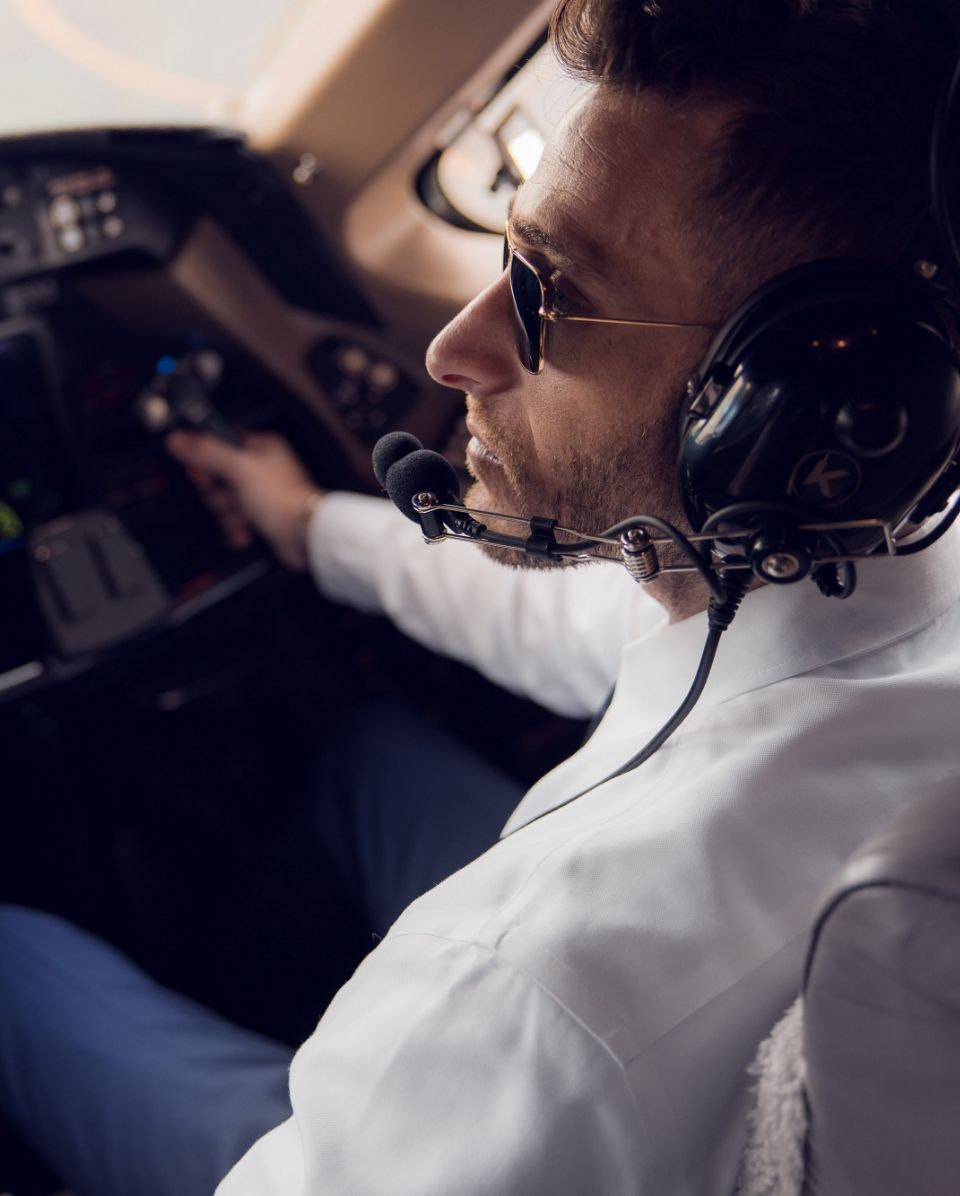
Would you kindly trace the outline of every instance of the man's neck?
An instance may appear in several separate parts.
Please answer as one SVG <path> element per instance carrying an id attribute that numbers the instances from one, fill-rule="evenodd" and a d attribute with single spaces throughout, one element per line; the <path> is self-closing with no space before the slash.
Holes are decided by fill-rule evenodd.
<path id="1" fill-rule="evenodd" d="M 666 609 L 670 623 L 680 622 L 707 609 L 710 597 L 710 593 L 704 581 L 696 573 L 685 574 L 665 574 L 647 586 L 648 593 Z M 753 578 L 747 590 L 749 592 L 762 584 L 758 579 Z"/>

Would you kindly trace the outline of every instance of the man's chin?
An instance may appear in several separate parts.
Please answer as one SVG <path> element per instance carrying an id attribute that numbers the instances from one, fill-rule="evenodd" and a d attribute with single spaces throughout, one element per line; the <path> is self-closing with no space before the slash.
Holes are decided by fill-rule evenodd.
<path id="1" fill-rule="evenodd" d="M 481 543 L 481 550 L 485 556 L 501 565 L 514 569 L 555 570 L 561 568 L 570 568 L 582 563 L 577 559 L 552 557 Z"/>
<path id="2" fill-rule="evenodd" d="M 577 563 L 567 559 L 553 558 L 481 542 L 482 552 L 490 559 L 511 568 L 541 569 L 553 569 Z M 463 503 L 473 511 L 501 512 L 506 516 L 514 513 L 508 504 L 492 495 L 482 481 L 475 481 L 468 490 Z M 523 538 L 530 532 L 525 520 L 520 522 L 485 514 L 476 516 L 489 530 L 500 534 Z"/>
<path id="3" fill-rule="evenodd" d="M 505 535 L 524 536 L 528 530 L 525 522 L 515 522 L 509 518 L 497 518 L 498 513 L 504 516 L 517 516 L 515 505 L 492 493 L 483 481 L 475 480 L 470 486 L 464 498 L 464 505 L 473 511 L 490 513 L 475 516 L 490 530 Z M 519 517 L 525 520 L 525 516 Z"/>

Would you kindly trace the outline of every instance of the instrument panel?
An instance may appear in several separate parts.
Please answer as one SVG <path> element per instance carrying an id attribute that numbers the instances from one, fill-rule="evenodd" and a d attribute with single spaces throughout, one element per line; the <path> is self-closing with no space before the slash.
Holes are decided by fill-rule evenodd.
<path id="1" fill-rule="evenodd" d="M 96 261 L 123 252 L 141 253 L 160 261 L 171 254 L 182 232 L 182 223 L 169 205 L 165 208 L 156 195 L 127 184 L 112 167 L 104 163 L 85 165 L 41 161 L 10 164 L 0 168 L 0 286 L 43 272 Z"/>
<path id="2" fill-rule="evenodd" d="M 0 703 L 96 662 L 96 652 L 64 662 L 62 643 L 39 614 L 32 537 L 74 514 L 98 512 L 121 527 L 155 572 L 168 597 L 174 624 L 194 608 L 237 593 L 238 579 L 258 577 L 269 560 L 263 547 L 239 554 L 228 549 L 190 482 L 163 449 L 163 433 L 177 421 L 238 437 L 246 429 L 271 428 L 289 437 L 321 485 L 370 490 L 369 447 L 385 431 L 403 425 L 438 447 L 460 428 L 458 405 L 431 393 L 427 377 L 390 345 L 363 296 L 270 166 L 233 134 L 207 130 L 108 130 L 0 140 Z"/>
<path id="3" fill-rule="evenodd" d="M 47 665 L 58 649 L 37 607 L 39 548 L 34 559 L 34 539 L 45 529 L 67 528 L 71 516 L 94 510 L 117 520 L 160 577 L 174 612 L 205 591 L 214 590 L 249 566 L 251 555 L 226 551 L 215 526 L 180 469 L 165 453 L 161 437 L 142 420 L 142 400 L 154 390 L 158 370 L 170 371 L 197 352 L 196 348 L 117 337 L 108 326 L 61 310 L 53 320 L 19 319 L 0 322 L 0 590 L 3 612 L 0 622 L 0 697 L 51 673 Z M 233 361 L 221 373 L 223 417 L 242 427 L 289 424 L 280 390 L 252 366 Z M 317 462 L 321 468 L 335 468 L 335 462 Z M 51 542 L 66 547 L 65 535 Z M 60 561 L 61 574 L 71 561 Z"/>

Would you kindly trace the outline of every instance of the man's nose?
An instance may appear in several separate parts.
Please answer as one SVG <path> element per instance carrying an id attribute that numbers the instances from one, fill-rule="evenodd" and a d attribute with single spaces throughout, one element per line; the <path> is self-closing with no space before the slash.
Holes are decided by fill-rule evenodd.
<path id="1" fill-rule="evenodd" d="M 480 397 L 500 392 L 516 384 L 520 370 L 513 327 L 512 300 L 506 273 L 477 296 L 448 323 L 434 339 L 427 350 L 426 367 L 432 378 L 439 383 Z"/>

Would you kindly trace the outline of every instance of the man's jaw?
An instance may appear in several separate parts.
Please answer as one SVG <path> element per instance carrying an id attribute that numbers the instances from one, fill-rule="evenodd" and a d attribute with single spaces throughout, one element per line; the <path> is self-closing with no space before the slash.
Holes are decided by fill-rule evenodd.
<path id="1" fill-rule="evenodd" d="M 570 562 L 487 544 L 480 544 L 481 549 L 486 556 L 500 564 L 516 569 L 538 569 L 559 567 Z M 475 481 L 468 489 L 464 499 L 465 506 L 477 511 L 502 511 L 506 514 L 514 513 L 508 504 L 492 496 L 483 481 Z M 522 536 L 526 534 L 524 526 L 508 520 L 485 516 L 477 516 L 491 531 L 514 536 Z"/>

